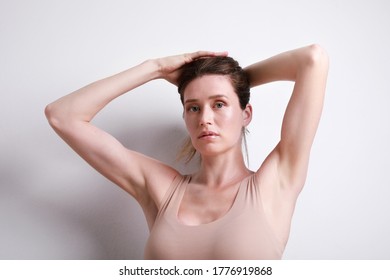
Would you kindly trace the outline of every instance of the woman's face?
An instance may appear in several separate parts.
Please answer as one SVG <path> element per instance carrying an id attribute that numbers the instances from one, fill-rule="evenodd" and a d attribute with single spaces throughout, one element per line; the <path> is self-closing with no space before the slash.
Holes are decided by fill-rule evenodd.
<path id="1" fill-rule="evenodd" d="M 251 106 L 249 105 L 243 110 L 241 109 L 238 97 L 228 77 L 220 75 L 205 75 L 194 80 L 189 83 L 184 92 L 184 119 L 194 147 L 200 154 L 207 156 L 217 155 L 237 147 L 241 150 L 241 144 L 242 128 L 246 126 L 250 123 L 252 114 Z"/>

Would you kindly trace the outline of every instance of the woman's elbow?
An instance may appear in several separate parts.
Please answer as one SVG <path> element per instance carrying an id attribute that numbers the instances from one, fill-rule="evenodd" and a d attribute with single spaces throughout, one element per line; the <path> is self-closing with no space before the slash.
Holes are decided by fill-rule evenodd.
<path id="1" fill-rule="evenodd" d="M 328 68 L 329 61 L 329 57 L 326 51 L 323 47 L 318 44 L 312 44 L 307 47 L 307 63 L 312 66 L 318 66 L 322 67 L 326 69 Z"/>
<path id="2" fill-rule="evenodd" d="M 58 129 L 60 128 L 64 118 L 62 117 L 61 116 L 59 108 L 54 104 L 56 103 L 51 103 L 46 106 L 44 110 L 44 113 L 51 127 L 55 128 L 53 129 Z"/>

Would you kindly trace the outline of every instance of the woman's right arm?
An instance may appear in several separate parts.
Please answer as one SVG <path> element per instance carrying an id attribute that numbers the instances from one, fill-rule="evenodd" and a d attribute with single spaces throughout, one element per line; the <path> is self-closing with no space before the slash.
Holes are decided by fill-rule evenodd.
<path id="1" fill-rule="evenodd" d="M 148 200 L 150 195 L 155 202 L 162 198 L 164 190 L 148 190 L 147 186 L 154 186 L 153 178 L 159 178 L 162 186 L 169 185 L 171 181 L 177 174 L 175 170 L 157 161 L 135 152 L 127 149 L 111 135 L 91 124 L 93 117 L 112 100 L 129 91 L 147 82 L 160 77 L 158 66 L 155 61 L 150 60 L 113 76 L 95 82 L 57 100 L 46 107 L 45 113 L 50 124 L 59 136 L 96 170 L 129 193 L 139 201 Z M 151 173 L 155 176 L 145 176 Z"/>
<path id="2" fill-rule="evenodd" d="M 160 203 L 174 177 L 178 175 L 176 170 L 158 161 L 126 148 L 111 135 L 91 124 L 93 117 L 112 100 L 137 87 L 152 80 L 161 78 L 175 84 L 182 65 L 200 57 L 221 55 L 217 53 L 203 51 L 192 53 L 167 57 L 158 59 L 148 60 L 134 67 L 113 76 L 95 82 L 57 100 L 46 107 L 45 113 L 50 124 L 60 137 L 96 170 L 129 193 L 143 206 L 152 199 L 156 205 Z"/>

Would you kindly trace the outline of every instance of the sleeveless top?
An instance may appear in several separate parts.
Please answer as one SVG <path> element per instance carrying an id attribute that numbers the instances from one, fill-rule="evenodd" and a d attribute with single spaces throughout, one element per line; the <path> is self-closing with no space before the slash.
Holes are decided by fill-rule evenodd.
<path id="1" fill-rule="evenodd" d="M 250 175 L 241 181 L 236 197 L 229 211 L 218 219 L 209 223 L 197 225 L 186 225 L 179 221 L 178 213 L 181 202 L 187 186 L 191 179 L 189 175 L 175 178 L 160 208 L 146 244 L 144 258 L 148 259 L 205 260 L 218 259 L 222 260 L 235 259 L 245 260 L 256 259 L 281 259 L 284 248 L 274 235 L 266 220 L 262 204 L 260 191 L 255 182 L 254 175 Z"/>

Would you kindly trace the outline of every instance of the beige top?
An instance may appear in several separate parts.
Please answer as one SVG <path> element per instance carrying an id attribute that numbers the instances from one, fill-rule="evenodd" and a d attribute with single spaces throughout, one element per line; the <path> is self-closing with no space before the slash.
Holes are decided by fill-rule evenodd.
<path id="1" fill-rule="evenodd" d="M 277 240 L 271 230 L 266 220 L 261 201 L 260 188 L 256 185 L 253 174 L 241 181 L 235 200 L 229 211 L 222 217 L 212 222 L 195 226 L 185 225 L 178 220 L 178 210 L 187 186 L 191 180 L 191 176 L 178 176 L 173 182 L 157 215 L 155 223 L 152 229 L 145 248 L 145 259 L 241 259 L 281 259 L 284 249 Z"/>

